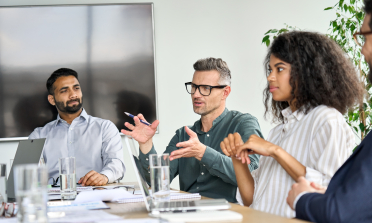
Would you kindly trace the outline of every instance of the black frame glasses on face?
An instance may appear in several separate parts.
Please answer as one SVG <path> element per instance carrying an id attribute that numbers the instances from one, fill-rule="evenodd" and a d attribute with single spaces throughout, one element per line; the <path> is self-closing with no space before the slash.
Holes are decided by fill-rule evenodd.
<path id="1" fill-rule="evenodd" d="M 204 96 L 208 96 L 210 95 L 213 88 L 216 88 L 221 89 L 226 87 L 227 85 L 212 86 L 208 85 L 198 85 L 194 84 L 191 82 L 186 82 L 185 85 L 186 89 L 189 94 L 193 94 L 195 93 L 197 89 L 199 89 L 199 93 Z"/>

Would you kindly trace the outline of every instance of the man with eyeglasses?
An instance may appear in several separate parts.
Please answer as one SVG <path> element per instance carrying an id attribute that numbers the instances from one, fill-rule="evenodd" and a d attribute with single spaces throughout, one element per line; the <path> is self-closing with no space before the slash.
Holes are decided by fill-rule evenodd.
<path id="1" fill-rule="evenodd" d="M 226 100 L 231 91 L 231 76 L 230 71 L 226 63 L 222 59 L 206 58 L 197 61 L 194 65 L 195 71 L 192 82 L 185 83 L 187 92 L 191 94 L 194 112 L 202 116 L 190 127 L 183 127 L 177 130 L 175 135 L 171 140 L 164 153 L 170 153 L 170 180 L 173 180 L 179 174 L 180 189 L 192 193 L 199 193 L 203 196 L 214 198 L 224 198 L 231 202 L 236 202 L 237 182 L 231 158 L 224 155 L 220 147 L 220 142 L 231 133 L 239 132 L 245 142 L 253 133 L 262 137 L 260 128 L 257 119 L 250 114 L 246 114 L 236 111 L 229 111 L 226 107 Z M 123 133 L 132 137 L 139 143 L 140 149 L 140 153 L 139 158 L 141 167 L 145 175 L 146 181 L 150 184 L 149 169 L 149 154 L 156 154 L 152 139 L 159 123 L 158 119 L 149 126 L 141 123 L 139 119 L 145 120 L 144 116 L 139 114 L 134 118 L 135 126 L 126 122 L 125 126 L 132 131 L 121 130 Z M 258 155 L 251 155 L 249 167 L 250 171 L 257 168 L 259 159 Z"/>
<path id="2" fill-rule="evenodd" d="M 297 218 L 313 222 L 372 222 L 372 192 L 371 188 L 372 182 L 372 135 L 369 133 L 345 163 L 340 167 L 331 180 L 327 188 L 322 187 L 301 177 L 292 187 L 288 194 L 287 201 L 290 207 L 296 211 Z M 362 46 L 362 53 L 365 57 L 366 61 L 369 65 L 368 81 L 372 84 L 372 25 L 371 21 L 372 13 L 372 0 L 364 0 L 366 14 L 360 31 L 353 35 L 357 45 Z"/>

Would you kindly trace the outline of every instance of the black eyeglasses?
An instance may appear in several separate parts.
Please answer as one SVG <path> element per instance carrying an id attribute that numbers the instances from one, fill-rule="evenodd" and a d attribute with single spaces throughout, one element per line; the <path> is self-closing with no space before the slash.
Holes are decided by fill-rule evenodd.
<path id="1" fill-rule="evenodd" d="M 194 84 L 191 82 L 187 82 L 186 84 L 185 82 L 186 89 L 189 94 L 194 94 L 197 89 L 199 89 L 200 94 L 204 96 L 208 96 L 210 95 L 213 88 L 216 88 L 221 89 L 226 87 L 227 85 L 212 86 L 208 85 L 198 85 Z"/>
<path id="2" fill-rule="evenodd" d="M 103 190 L 114 189 L 118 189 L 123 188 L 127 190 L 125 191 L 132 192 L 133 195 L 135 193 L 135 189 L 134 187 L 126 186 L 117 186 L 112 188 L 100 187 L 94 187 L 91 189 L 96 190 Z"/>
<path id="3" fill-rule="evenodd" d="M 52 177 L 51 176 L 48 180 L 48 182 L 51 178 L 53 181 L 54 182 L 50 185 L 53 187 L 60 187 L 60 185 L 58 183 L 59 177 L 56 178 L 56 180 Z"/>

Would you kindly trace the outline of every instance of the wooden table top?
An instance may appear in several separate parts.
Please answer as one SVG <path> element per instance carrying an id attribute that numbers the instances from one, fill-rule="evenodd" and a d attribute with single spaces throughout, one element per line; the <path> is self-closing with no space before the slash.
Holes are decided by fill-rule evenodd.
<path id="1" fill-rule="evenodd" d="M 231 207 L 229 210 L 239 213 L 243 215 L 243 220 L 240 222 L 247 223 L 266 223 L 270 222 L 281 223 L 301 223 L 306 222 L 296 219 L 291 219 L 259 211 L 246 207 L 242 206 L 238 204 L 230 203 Z M 149 217 L 146 207 L 144 202 L 137 203 L 127 203 L 123 204 L 115 203 L 105 203 L 111 208 L 104 210 L 109 213 L 123 217 L 126 219 L 147 218 Z M 137 183 L 119 183 L 117 184 L 109 184 L 112 185 L 137 185 Z M 211 198 L 202 197 L 202 199 L 209 199 Z M 236 220 L 231 222 L 237 222 Z"/>

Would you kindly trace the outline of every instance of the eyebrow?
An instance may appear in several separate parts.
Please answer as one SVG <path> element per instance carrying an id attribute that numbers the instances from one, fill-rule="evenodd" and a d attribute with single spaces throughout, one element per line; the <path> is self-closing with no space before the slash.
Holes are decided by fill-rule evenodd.
<path id="1" fill-rule="evenodd" d="M 280 65 L 284 65 L 284 66 L 286 65 L 282 62 L 280 62 L 274 65 L 276 67 Z"/>
<path id="2" fill-rule="evenodd" d="M 60 88 L 59 91 L 63 90 L 68 88 L 68 86 L 67 86 Z M 81 86 L 79 85 L 81 84 L 77 84 L 73 85 L 73 87 Z"/>

